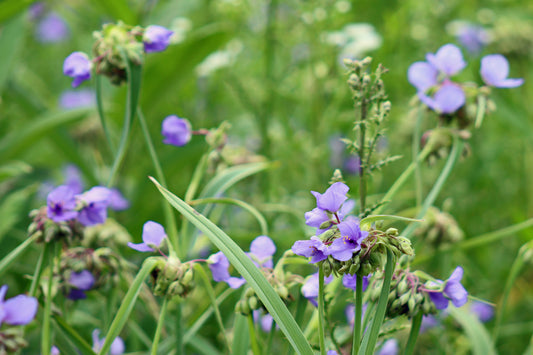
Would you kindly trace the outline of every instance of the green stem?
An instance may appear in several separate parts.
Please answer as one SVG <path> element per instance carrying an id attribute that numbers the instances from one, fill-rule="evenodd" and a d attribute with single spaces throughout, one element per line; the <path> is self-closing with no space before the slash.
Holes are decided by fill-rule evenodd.
<path id="1" fill-rule="evenodd" d="M 416 196 L 416 206 L 419 208 L 422 203 L 422 178 L 420 166 L 420 161 L 418 160 L 418 156 L 420 152 L 420 136 L 421 126 L 423 115 L 426 109 L 422 106 L 420 106 L 416 121 L 414 132 L 412 145 L 412 149 L 413 163 L 415 164 L 414 168 Z"/>
<path id="2" fill-rule="evenodd" d="M 169 248 L 170 256 L 175 256 L 177 250 L 180 258 L 185 257 L 184 253 L 184 249 L 179 246 L 178 233 L 175 216 L 172 208 L 166 200 L 162 200 L 165 217 L 165 220 L 168 231 L 168 235 L 170 242 Z M 137 115 L 143 134 L 155 171 L 157 178 L 163 186 L 167 187 L 166 180 L 158 157 L 144 116 L 139 106 L 137 109 Z"/>
<path id="3" fill-rule="evenodd" d="M 363 292 L 363 277 L 357 273 L 356 276 L 356 289 L 354 297 L 355 297 L 355 303 L 354 326 L 353 338 L 352 349 L 352 355 L 357 354 L 359 350 L 361 341 L 361 330 L 362 314 Z"/>
<path id="4" fill-rule="evenodd" d="M 416 164 L 424 160 L 428 157 L 431 152 L 432 148 L 426 145 L 423 150 L 419 153 L 417 157 L 402 173 L 387 192 L 381 200 L 381 204 L 372 214 L 378 214 L 382 211 L 385 206 L 385 203 L 390 202 L 392 199 L 400 189 L 407 181 L 415 169 Z"/>
<path id="5" fill-rule="evenodd" d="M 500 306 L 497 311 L 495 322 L 493 330 L 492 339 L 495 345 L 498 338 L 501 325 L 508 299 L 511 289 L 523 266 L 525 261 L 524 256 L 531 247 L 527 244 L 531 244 L 533 242 L 528 242 L 521 247 L 518 253 L 517 257 L 514 261 L 506 281 L 503 294 L 503 298 L 501 302 Z"/>
<path id="6" fill-rule="evenodd" d="M 319 284 L 318 305 L 318 309 L 319 315 L 318 319 L 319 323 L 319 341 L 320 351 L 321 355 L 326 355 L 325 343 L 325 339 L 324 322 L 325 322 L 324 315 L 324 276 L 323 263 L 319 267 Z"/>
<path id="7" fill-rule="evenodd" d="M 56 251 L 56 246 L 51 244 L 52 252 L 48 254 L 48 261 L 50 270 L 47 288 L 47 292 L 45 296 L 45 301 L 43 317 L 43 321 L 41 337 L 41 351 L 42 355 L 50 355 L 51 348 L 52 344 L 51 339 L 51 317 L 52 295 L 53 284 L 54 266 L 54 262 Z"/>
<path id="8" fill-rule="evenodd" d="M 175 316 L 176 320 L 176 335 L 175 333 L 176 339 L 176 353 L 179 354 L 184 354 L 184 348 L 183 335 L 184 331 L 182 315 L 182 304 L 178 302 Z"/>
<path id="9" fill-rule="evenodd" d="M 43 248 L 36 265 L 35 272 L 34 272 L 28 296 L 33 297 L 35 297 L 42 273 L 43 269 L 43 265 L 46 258 L 48 258 L 48 253 L 49 255 L 50 251 L 49 243 L 45 243 Z"/>
<path id="10" fill-rule="evenodd" d="M 164 297 L 163 303 L 161 307 L 159 319 L 157 325 L 157 326 L 152 344 L 151 355 L 157 355 L 157 352 L 161 335 L 162 330 L 164 325 L 164 321 L 166 313 L 168 301 L 168 297 Z"/>
<path id="11" fill-rule="evenodd" d="M 107 125 L 103 106 L 102 93 L 102 82 L 101 75 L 96 75 L 96 96 L 97 110 L 100 120 L 106 139 L 106 140 L 113 155 L 117 154 L 116 153 L 116 148 L 113 143 L 111 135 Z"/>
<path id="12" fill-rule="evenodd" d="M 392 276 L 395 268 L 395 261 L 393 253 L 387 248 L 387 262 L 385 268 L 385 275 L 378 303 L 370 329 L 365 334 L 361 348 L 360 347 L 358 355 L 373 355 L 375 347 L 385 315 Z"/>
<path id="13" fill-rule="evenodd" d="M 412 320 L 412 323 L 410 332 L 407 344 L 405 350 L 404 355 L 409 355 L 413 354 L 417 338 L 418 338 L 423 316 L 423 312 L 419 311 Z"/>
<path id="14" fill-rule="evenodd" d="M 134 307 L 137 298 L 146 278 L 148 277 L 156 265 L 158 259 L 154 258 L 147 258 L 140 269 L 127 292 L 117 312 L 105 337 L 105 341 L 98 355 L 103 355 L 108 354 L 112 343 L 117 336 L 118 336 L 125 325 L 128 318 Z"/>
<path id="15" fill-rule="evenodd" d="M 463 151 L 464 143 L 459 137 L 454 137 L 454 141 L 452 149 L 450 153 L 447 161 L 444 167 L 436 181 L 433 187 L 426 198 L 421 208 L 421 209 L 417 215 L 417 219 L 421 219 L 424 218 L 427 211 L 433 204 L 437 196 L 440 192 L 443 186 L 451 172 L 456 162 Z M 414 232 L 418 225 L 418 222 L 409 225 L 401 235 L 407 238 Z"/>
<path id="16" fill-rule="evenodd" d="M 252 353 L 255 355 L 260 355 L 261 353 L 258 342 L 257 341 L 257 336 L 255 330 L 255 326 L 252 313 L 249 313 L 247 317 L 248 322 L 248 326 L 250 337 L 251 344 L 252 348 Z"/>
<path id="17" fill-rule="evenodd" d="M 120 166 L 125 156 L 131 128 L 136 111 L 140 91 L 140 87 L 142 68 L 140 65 L 135 65 L 128 60 L 127 63 L 126 69 L 128 80 L 128 89 L 127 98 L 124 121 L 121 138 L 118 150 L 113 163 L 107 185 L 109 187 L 113 186 Z M 124 58 L 128 58 L 125 54 L 122 54 Z"/>
<path id="18" fill-rule="evenodd" d="M 366 98 L 363 97 L 361 104 L 361 111 L 360 134 L 359 147 L 358 152 L 360 164 L 359 179 L 359 186 L 360 208 L 360 214 L 364 216 L 366 205 L 366 170 L 365 161 L 366 129 L 366 123 L 365 121 L 367 113 L 366 102 Z"/>

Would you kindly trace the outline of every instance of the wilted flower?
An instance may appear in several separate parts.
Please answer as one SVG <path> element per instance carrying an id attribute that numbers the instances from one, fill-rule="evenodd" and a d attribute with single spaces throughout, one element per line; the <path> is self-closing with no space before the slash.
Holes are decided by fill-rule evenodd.
<path id="1" fill-rule="evenodd" d="M 131 248 L 141 252 L 153 252 L 155 248 L 159 249 L 161 246 L 163 241 L 167 236 L 163 226 L 161 224 L 151 221 L 149 221 L 144 224 L 143 229 L 142 238 L 143 242 L 138 244 L 131 243 L 129 241 L 127 245 Z"/>
<path id="2" fill-rule="evenodd" d="M 116 337 L 112 343 L 110 348 L 109 355 L 122 355 L 125 351 L 125 345 L 123 340 L 119 337 Z M 99 338 L 100 334 L 100 329 L 95 329 L 92 334 L 93 344 L 92 350 L 98 353 L 104 345 L 105 338 Z"/>
<path id="3" fill-rule="evenodd" d="M 92 65 L 87 54 L 78 51 L 71 54 L 65 59 L 63 66 L 63 72 L 64 74 L 73 78 L 72 87 L 76 87 L 80 85 L 83 81 L 91 79 L 91 69 Z"/>
<path id="4" fill-rule="evenodd" d="M 108 188 L 100 186 L 96 186 L 80 195 L 77 195 L 78 199 L 83 202 L 83 206 L 79 212 L 78 221 L 85 226 L 91 226 L 105 222 L 107 218 L 107 209 L 111 192 Z"/>
<path id="5" fill-rule="evenodd" d="M 460 307 L 467 303 L 468 297 L 468 293 L 460 282 L 463 276 L 464 271 L 462 267 L 458 266 L 447 280 L 443 282 L 439 280 L 438 283 L 431 282 L 428 286 L 430 287 L 443 285 L 442 291 L 434 291 L 428 290 L 430 297 L 436 308 L 441 310 L 447 308 L 450 299 L 455 307 Z"/>
<path id="6" fill-rule="evenodd" d="M 63 18 L 54 12 L 50 12 L 40 20 L 37 26 L 36 31 L 36 36 L 39 41 L 44 43 L 48 43 L 59 42 L 65 40 L 69 35 L 69 30 L 67 25 Z"/>
<path id="7" fill-rule="evenodd" d="M 57 187 L 50 192 L 47 197 L 47 216 L 51 219 L 56 222 L 61 222 L 76 218 L 78 216 L 78 212 L 75 210 L 76 204 L 75 194 L 70 187 L 65 185 L 62 185 Z"/>
<path id="8" fill-rule="evenodd" d="M 192 131 L 190 122 L 186 119 L 182 119 L 175 115 L 170 115 L 163 120 L 161 133 L 165 138 L 163 141 L 163 143 L 172 145 L 180 147 L 186 145 L 190 140 L 192 136 Z"/>
<path id="9" fill-rule="evenodd" d="M 30 323 L 34 318 L 36 314 L 38 306 L 38 302 L 35 298 L 24 295 L 18 295 L 5 301 L 5 297 L 8 287 L 7 285 L 3 285 L 0 289 L 0 326 L 4 323 L 11 325 L 24 325 Z"/>
<path id="10" fill-rule="evenodd" d="M 59 99 L 59 107 L 66 109 L 72 109 L 79 108 L 95 106 L 96 98 L 94 91 L 87 89 L 76 90 L 78 91 L 69 90 L 62 93 Z"/>
<path id="11" fill-rule="evenodd" d="M 525 79 L 517 78 L 507 78 L 509 74 L 509 64 L 506 58 L 500 54 L 491 54 L 482 58 L 480 72 L 484 82 L 488 85 L 499 88 L 514 88 L 522 85 Z"/>
<path id="12" fill-rule="evenodd" d="M 143 39 L 144 45 L 144 51 L 147 53 L 157 52 L 164 51 L 168 46 L 170 42 L 170 38 L 174 32 L 164 27 L 156 25 L 152 25 L 147 27 L 144 33 Z"/>

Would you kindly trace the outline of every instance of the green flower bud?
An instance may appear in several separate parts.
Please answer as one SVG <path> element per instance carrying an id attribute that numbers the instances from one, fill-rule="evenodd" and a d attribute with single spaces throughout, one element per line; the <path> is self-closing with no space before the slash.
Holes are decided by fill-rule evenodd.
<path id="1" fill-rule="evenodd" d="M 406 280 L 404 279 L 402 279 L 401 282 L 398 283 L 397 289 L 399 294 L 404 294 L 408 289 L 408 284 Z"/>
<path id="2" fill-rule="evenodd" d="M 253 310 L 259 309 L 260 305 L 258 301 L 257 297 L 253 296 L 255 297 L 250 297 L 248 300 L 248 304 L 250 309 Z"/>

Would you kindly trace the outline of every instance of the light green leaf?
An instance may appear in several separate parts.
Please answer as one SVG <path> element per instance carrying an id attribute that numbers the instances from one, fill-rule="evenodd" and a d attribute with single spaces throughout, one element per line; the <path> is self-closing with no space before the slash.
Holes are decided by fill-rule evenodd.
<path id="1" fill-rule="evenodd" d="M 464 308 L 448 307 L 449 314 L 461 325 L 470 341 L 472 353 L 474 355 L 496 355 L 497 353 L 489 334 L 486 329 L 476 316 L 469 312 Z"/>
<path id="2" fill-rule="evenodd" d="M 372 215 L 361 220 L 360 222 L 360 226 L 363 227 L 367 225 L 369 225 L 377 221 L 386 220 L 404 221 L 407 222 L 422 222 L 423 220 L 405 217 L 400 216 L 388 215 Z"/>

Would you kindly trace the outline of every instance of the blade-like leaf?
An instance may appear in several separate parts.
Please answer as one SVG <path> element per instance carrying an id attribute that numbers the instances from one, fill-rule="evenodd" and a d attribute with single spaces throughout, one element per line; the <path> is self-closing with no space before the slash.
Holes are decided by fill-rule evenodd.
<path id="1" fill-rule="evenodd" d="M 497 353 L 493 346 L 493 343 L 488 332 L 481 322 L 473 314 L 462 308 L 449 307 L 448 309 L 449 313 L 463 328 L 470 342 L 472 349 L 472 355 L 496 355 Z"/>
<path id="2" fill-rule="evenodd" d="M 410 218 L 406 217 L 390 215 L 373 215 L 363 219 L 359 222 L 361 227 L 372 224 L 373 223 L 377 221 L 384 220 L 404 221 L 407 222 L 421 222 L 424 220 Z"/>
<path id="3" fill-rule="evenodd" d="M 176 196 L 160 185 L 155 179 L 151 178 L 154 183 L 165 198 L 182 214 L 207 236 L 213 244 L 223 252 L 232 264 L 254 290 L 276 322 L 291 344 L 296 351 L 301 354 L 313 354 L 311 347 L 305 338 L 301 330 L 283 302 L 261 272 L 230 237 L 208 219 L 202 215 Z"/>
<path id="4" fill-rule="evenodd" d="M 96 355 L 89 344 L 85 341 L 81 335 L 74 330 L 64 319 L 58 316 L 53 316 L 54 324 L 62 331 L 58 332 L 61 336 L 66 338 L 74 344 L 83 355 Z"/>

